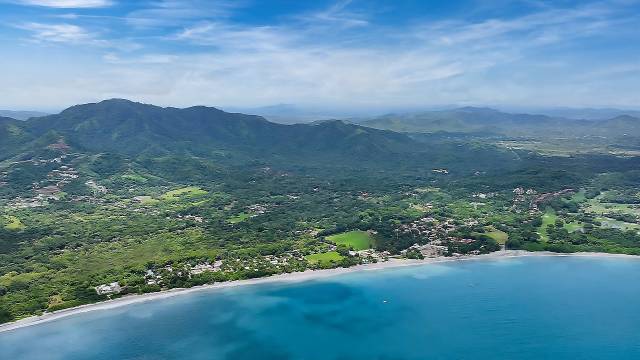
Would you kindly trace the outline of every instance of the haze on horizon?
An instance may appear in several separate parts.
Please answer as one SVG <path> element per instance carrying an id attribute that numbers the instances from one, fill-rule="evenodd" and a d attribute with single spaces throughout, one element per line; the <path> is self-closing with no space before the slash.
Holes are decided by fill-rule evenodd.
<path id="1" fill-rule="evenodd" d="M 0 0 L 1 83 L 0 108 L 44 110 L 59 109 L 75 104 L 111 98 L 123 98 L 166 106 L 205 105 L 244 108 L 281 104 L 348 109 L 416 108 L 448 104 L 514 107 L 612 107 L 637 108 L 640 101 L 640 51 L 637 26 L 640 21 L 640 0 L 565 1 L 478 1 L 474 0 L 438 1 L 401 0 L 397 1 L 325 0 L 310 2 L 278 0 L 263 1 L 251 0 L 232 1 L 170 0 L 139 1 L 107 0 Z"/>

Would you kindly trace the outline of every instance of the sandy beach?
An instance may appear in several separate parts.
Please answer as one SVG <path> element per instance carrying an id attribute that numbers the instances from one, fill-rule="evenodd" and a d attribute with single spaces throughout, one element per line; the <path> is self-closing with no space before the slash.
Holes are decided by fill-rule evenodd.
<path id="1" fill-rule="evenodd" d="M 303 272 L 280 274 L 262 278 L 224 282 L 188 288 L 172 289 L 154 293 L 128 295 L 115 299 L 62 310 L 37 316 L 28 317 L 17 321 L 0 325 L 0 333 L 30 326 L 36 325 L 87 312 L 112 309 L 132 304 L 168 298 L 200 291 L 258 284 L 278 282 L 298 282 L 324 278 L 359 271 L 371 271 L 408 266 L 414 266 L 450 262 L 476 260 L 494 260 L 520 257 L 539 256 L 607 257 L 640 259 L 640 256 L 621 254 L 597 253 L 571 253 L 529 252 L 521 250 L 506 250 L 482 255 L 455 257 L 449 257 L 427 258 L 422 260 L 392 259 L 386 262 L 354 266 L 349 268 L 340 268 L 321 270 L 308 270 Z"/>

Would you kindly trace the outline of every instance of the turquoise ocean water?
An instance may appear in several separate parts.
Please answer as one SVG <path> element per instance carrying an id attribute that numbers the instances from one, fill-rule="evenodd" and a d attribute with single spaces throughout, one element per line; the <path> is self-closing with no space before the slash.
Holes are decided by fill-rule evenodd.
<path id="1" fill-rule="evenodd" d="M 374 359 L 387 360 L 444 359 L 640 359 L 640 260 L 627 259 L 558 257 L 530 257 L 516 259 L 482 260 L 352 273 L 320 280 L 292 284 L 276 283 L 203 291 L 171 298 L 78 315 L 47 323 L 0 334 L 0 359 L 46 360 L 109 359 L 155 360 L 160 359 Z"/>

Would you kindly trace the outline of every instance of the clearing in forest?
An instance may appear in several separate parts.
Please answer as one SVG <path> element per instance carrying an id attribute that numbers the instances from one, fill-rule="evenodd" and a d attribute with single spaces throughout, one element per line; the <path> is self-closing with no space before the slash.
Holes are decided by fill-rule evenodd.
<path id="1" fill-rule="evenodd" d="M 326 239 L 338 245 L 344 245 L 348 247 L 352 248 L 357 251 L 361 250 L 365 250 L 371 248 L 373 240 L 371 236 L 368 232 L 358 230 L 356 231 L 351 231 L 330 236 Z"/>

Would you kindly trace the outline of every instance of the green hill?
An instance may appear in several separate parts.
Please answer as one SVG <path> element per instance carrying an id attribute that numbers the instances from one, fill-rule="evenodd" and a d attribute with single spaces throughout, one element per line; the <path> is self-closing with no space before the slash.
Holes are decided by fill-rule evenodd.
<path id="1" fill-rule="evenodd" d="M 106 151 L 124 153 L 130 155 L 154 155 L 187 153 L 198 156 L 204 156 L 220 150 L 231 150 L 252 156 L 256 154 L 265 155 L 272 154 L 284 156 L 313 153 L 365 156 L 382 153 L 408 150 L 413 141 L 403 135 L 335 121 L 312 125 L 283 125 L 270 122 L 259 116 L 225 112 L 215 108 L 200 106 L 183 109 L 165 108 L 118 99 L 112 99 L 93 104 L 78 105 L 65 110 L 59 114 L 32 119 L 26 122 L 26 129 L 37 138 L 52 130 L 63 136 L 69 144 L 81 150 L 101 152 Z"/>
<path id="2" fill-rule="evenodd" d="M 0 117 L 0 161 L 1 161 L 17 153 L 24 143 L 32 138 L 25 130 L 22 122 L 11 118 L 4 117 Z"/>

